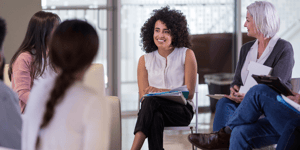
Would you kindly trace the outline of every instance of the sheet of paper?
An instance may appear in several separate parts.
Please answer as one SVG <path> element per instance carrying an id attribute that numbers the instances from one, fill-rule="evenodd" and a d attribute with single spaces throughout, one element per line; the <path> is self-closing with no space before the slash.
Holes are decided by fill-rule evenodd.
<path id="1" fill-rule="evenodd" d="M 300 112 L 300 105 L 299 104 L 295 102 L 283 95 L 281 95 L 283 99 L 293 107 Z"/>
<path id="2" fill-rule="evenodd" d="M 205 95 L 210 97 L 218 100 L 224 97 L 225 94 L 216 94 L 212 95 Z"/>
<path id="3" fill-rule="evenodd" d="M 253 61 L 250 61 L 250 62 L 247 69 L 248 69 L 249 72 L 246 79 L 244 86 L 241 86 L 239 92 L 240 93 L 247 93 L 249 89 L 255 85 L 257 85 L 257 83 L 252 76 L 253 74 L 258 75 L 269 75 L 271 72 L 272 68 L 268 66 L 263 65 Z"/>

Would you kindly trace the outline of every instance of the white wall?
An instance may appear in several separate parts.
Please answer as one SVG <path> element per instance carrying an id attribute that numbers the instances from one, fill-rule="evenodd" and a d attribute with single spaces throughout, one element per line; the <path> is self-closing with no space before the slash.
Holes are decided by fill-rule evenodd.
<path id="1" fill-rule="evenodd" d="M 0 16 L 6 20 L 7 26 L 7 35 L 4 42 L 4 54 L 6 58 L 6 63 L 9 63 L 11 58 L 17 50 L 21 44 L 25 36 L 25 35 L 27 28 L 28 23 L 33 14 L 41 10 L 41 0 L 0 0 Z"/>
<path id="2" fill-rule="evenodd" d="M 282 38 L 288 41 L 292 44 L 294 52 L 295 65 L 294 66 L 292 77 L 295 78 L 300 78 L 300 20 L 292 26 L 288 31 L 287 33 L 282 35 Z"/>

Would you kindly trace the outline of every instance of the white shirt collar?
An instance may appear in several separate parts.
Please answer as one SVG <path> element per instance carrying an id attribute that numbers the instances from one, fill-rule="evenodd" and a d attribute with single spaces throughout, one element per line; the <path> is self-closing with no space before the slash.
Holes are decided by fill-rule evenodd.
<path id="1" fill-rule="evenodd" d="M 276 33 L 271 39 L 268 44 L 269 48 L 272 48 L 273 50 L 273 48 L 276 44 L 278 40 L 280 38 L 279 35 L 278 37 Z M 257 38 L 255 42 L 252 46 L 251 49 L 252 49 L 256 47 L 258 48 L 258 42 Z"/>
<path id="2" fill-rule="evenodd" d="M 271 41 L 270 39 L 268 46 L 269 44 L 269 48 L 273 48 L 276 44 L 278 40 L 280 38 L 279 35 L 278 37 L 276 33 L 271 39 Z"/>

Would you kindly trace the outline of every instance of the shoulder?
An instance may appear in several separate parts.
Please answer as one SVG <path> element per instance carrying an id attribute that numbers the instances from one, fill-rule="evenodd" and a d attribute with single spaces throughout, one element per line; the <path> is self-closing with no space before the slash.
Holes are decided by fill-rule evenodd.
<path id="1" fill-rule="evenodd" d="M 145 63 L 145 55 L 142 55 L 139 59 L 139 63 Z"/>
<path id="2" fill-rule="evenodd" d="M 254 41 L 250 41 L 242 45 L 241 49 L 242 51 L 249 50 L 253 45 L 256 41 L 257 40 L 252 40 Z"/>
<path id="3" fill-rule="evenodd" d="M 143 55 L 141 55 L 145 57 L 146 60 L 146 58 L 150 58 L 154 57 L 157 52 L 157 50 L 150 52 Z"/>
<path id="4" fill-rule="evenodd" d="M 158 56 L 158 51 L 156 50 L 148 53 L 147 53 L 140 57 L 140 61 L 143 62 L 145 63 L 143 64 L 146 64 L 151 63 L 155 58 L 157 54 Z"/>
<path id="5" fill-rule="evenodd" d="M 1 81 L 0 82 L 0 100 L 2 101 L 4 99 L 10 99 L 11 101 L 15 101 L 16 103 L 17 105 L 18 103 L 18 99 L 16 95 L 16 93 L 15 93 L 7 86 Z"/>
<path id="6" fill-rule="evenodd" d="M 195 55 L 193 51 L 194 50 L 188 49 L 186 49 L 185 56 L 185 61 L 190 60 L 195 60 Z"/>
<path id="7" fill-rule="evenodd" d="M 254 44 L 256 41 L 257 40 L 253 40 L 253 41 L 248 42 L 242 45 L 240 52 L 240 59 L 246 57 L 248 53 L 248 52 Z"/>
<path id="8" fill-rule="evenodd" d="M 15 62 L 16 64 L 24 62 L 29 64 L 30 62 L 31 64 L 32 59 L 32 55 L 28 52 L 24 52 L 20 53 L 20 54 L 17 58 Z"/>
<path id="9" fill-rule="evenodd" d="M 280 40 L 279 38 L 274 48 L 275 49 L 284 50 L 285 49 L 287 51 L 292 51 L 293 49 L 291 43 L 285 40 L 280 38 Z"/>
<path id="10" fill-rule="evenodd" d="M 184 63 L 186 64 L 190 64 L 197 65 L 197 61 L 194 53 L 193 50 L 189 49 L 187 49 L 186 52 L 185 59 Z"/>
<path id="11" fill-rule="evenodd" d="M 32 55 L 28 52 L 24 52 L 20 53 L 20 54 L 17 59 L 19 59 L 31 61 L 32 57 Z"/>
<path id="12" fill-rule="evenodd" d="M 193 50 L 189 49 L 187 49 L 186 52 L 186 57 L 189 58 L 190 57 L 194 57 L 195 55 Z"/>

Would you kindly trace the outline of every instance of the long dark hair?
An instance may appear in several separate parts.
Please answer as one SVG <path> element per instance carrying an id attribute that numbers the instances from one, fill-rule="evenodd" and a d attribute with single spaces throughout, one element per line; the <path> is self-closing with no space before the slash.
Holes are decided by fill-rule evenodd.
<path id="1" fill-rule="evenodd" d="M 46 108 L 41 125 L 40 124 L 40 129 L 45 128 L 49 123 L 53 117 L 55 113 L 55 107 L 61 102 L 66 91 L 76 80 L 75 74 L 88 68 L 92 62 L 98 51 L 99 41 L 98 36 L 95 29 L 91 25 L 86 22 L 77 20 L 70 20 L 64 22 L 59 25 L 53 34 L 52 38 L 50 42 L 49 51 L 49 56 L 54 65 L 60 72 L 56 80 L 49 99 L 46 104 Z M 36 142 L 36 148 L 40 147 L 39 146 L 39 134 Z"/>
<path id="2" fill-rule="evenodd" d="M 33 15 L 29 22 L 26 34 L 24 39 L 21 45 L 10 61 L 8 73 L 10 81 L 11 80 L 12 70 L 12 66 L 15 61 L 21 53 L 26 52 L 27 52 L 32 55 L 32 59 L 30 75 L 31 75 L 32 79 L 36 78 L 42 75 L 44 71 L 47 64 L 47 59 L 46 52 L 51 33 L 54 28 L 60 21 L 60 20 L 59 16 L 50 12 L 39 11 Z M 44 59 L 44 64 L 43 61 L 43 57 Z"/>

